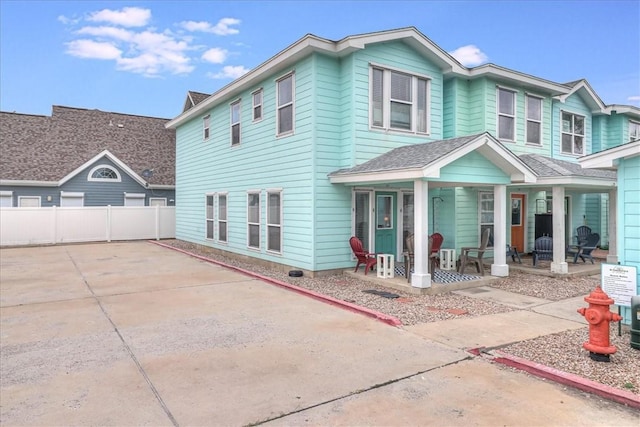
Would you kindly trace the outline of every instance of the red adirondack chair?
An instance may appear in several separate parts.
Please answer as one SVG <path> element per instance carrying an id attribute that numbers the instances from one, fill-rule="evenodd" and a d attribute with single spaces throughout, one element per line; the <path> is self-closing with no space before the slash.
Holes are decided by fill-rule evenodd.
<path id="1" fill-rule="evenodd" d="M 377 263 L 376 254 L 364 250 L 362 243 L 357 237 L 354 236 L 350 238 L 350 245 L 353 252 L 357 259 L 357 263 L 354 271 L 357 272 L 360 265 L 365 265 L 365 275 L 367 274 L 368 270 L 372 269 Z"/>

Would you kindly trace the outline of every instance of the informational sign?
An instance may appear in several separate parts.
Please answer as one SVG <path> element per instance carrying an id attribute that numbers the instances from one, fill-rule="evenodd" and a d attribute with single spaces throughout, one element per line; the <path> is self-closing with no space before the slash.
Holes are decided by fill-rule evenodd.
<path id="1" fill-rule="evenodd" d="M 637 295 L 637 268 L 634 266 L 628 266 L 613 264 L 603 264 L 601 272 L 601 288 L 609 297 L 613 299 L 615 305 L 630 307 L 632 297 Z"/>

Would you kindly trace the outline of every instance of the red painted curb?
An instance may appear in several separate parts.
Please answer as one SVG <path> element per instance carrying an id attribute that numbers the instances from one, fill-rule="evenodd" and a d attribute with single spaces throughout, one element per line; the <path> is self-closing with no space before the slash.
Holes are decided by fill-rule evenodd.
<path id="1" fill-rule="evenodd" d="M 500 356 L 492 359 L 495 362 L 522 370 L 534 375 L 555 381 L 556 382 L 598 395 L 605 398 L 640 410 L 640 396 L 633 393 L 618 389 L 583 378 L 579 376 L 524 359 L 495 350 L 494 352 Z"/>
<path id="2" fill-rule="evenodd" d="M 400 320 L 394 317 L 382 313 L 322 294 L 300 287 L 265 276 L 231 265 L 202 256 L 156 241 L 150 240 L 147 242 L 183 253 L 195 258 L 233 270 L 248 276 L 256 278 L 266 282 L 312 298 L 350 311 L 370 317 L 392 326 L 401 326 L 402 324 Z"/>

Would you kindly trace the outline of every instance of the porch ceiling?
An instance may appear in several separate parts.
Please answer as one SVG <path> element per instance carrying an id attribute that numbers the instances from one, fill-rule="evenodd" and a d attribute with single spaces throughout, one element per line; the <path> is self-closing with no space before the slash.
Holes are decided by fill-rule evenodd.
<path id="1" fill-rule="evenodd" d="M 330 183 L 359 184 L 365 184 L 397 182 L 408 181 L 418 179 L 440 178 L 441 169 L 470 153 L 477 151 L 510 178 L 512 183 L 534 183 L 536 179 L 534 172 L 522 161 L 487 132 L 480 134 L 405 146 L 397 148 L 354 167 L 335 171 L 329 174 Z M 463 182 L 457 182 L 456 185 L 468 185 Z M 468 184 L 479 185 L 478 181 Z"/>

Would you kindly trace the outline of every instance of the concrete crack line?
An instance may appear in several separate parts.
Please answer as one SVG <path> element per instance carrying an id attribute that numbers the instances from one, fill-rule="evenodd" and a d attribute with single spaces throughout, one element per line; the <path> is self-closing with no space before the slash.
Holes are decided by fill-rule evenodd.
<path id="1" fill-rule="evenodd" d="M 474 355 L 470 355 L 461 359 L 411 374 L 401 377 L 389 380 L 382 383 L 376 384 L 364 389 L 357 390 L 347 394 L 312 405 L 273 417 L 247 424 L 243 427 L 250 427 L 262 425 L 262 424 L 283 418 L 328 404 L 353 396 L 361 394 L 399 382 L 408 379 L 436 370 L 457 364 L 461 362 L 473 359 Z"/>
<path id="2" fill-rule="evenodd" d="M 95 293 L 82 272 L 69 252 L 65 250 L 76 270 L 81 277 L 85 285 L 90 292 L 106 318 L 112 326 L 117 335 L 121 341 L 125 349 L 135 364 L 138 370 L 146 382 L 165 413 L 175 427 L 179 427 L 179 424 L 160 395 L 158 391 L 135 355 L 106 310 L 98 296 Z"/>

